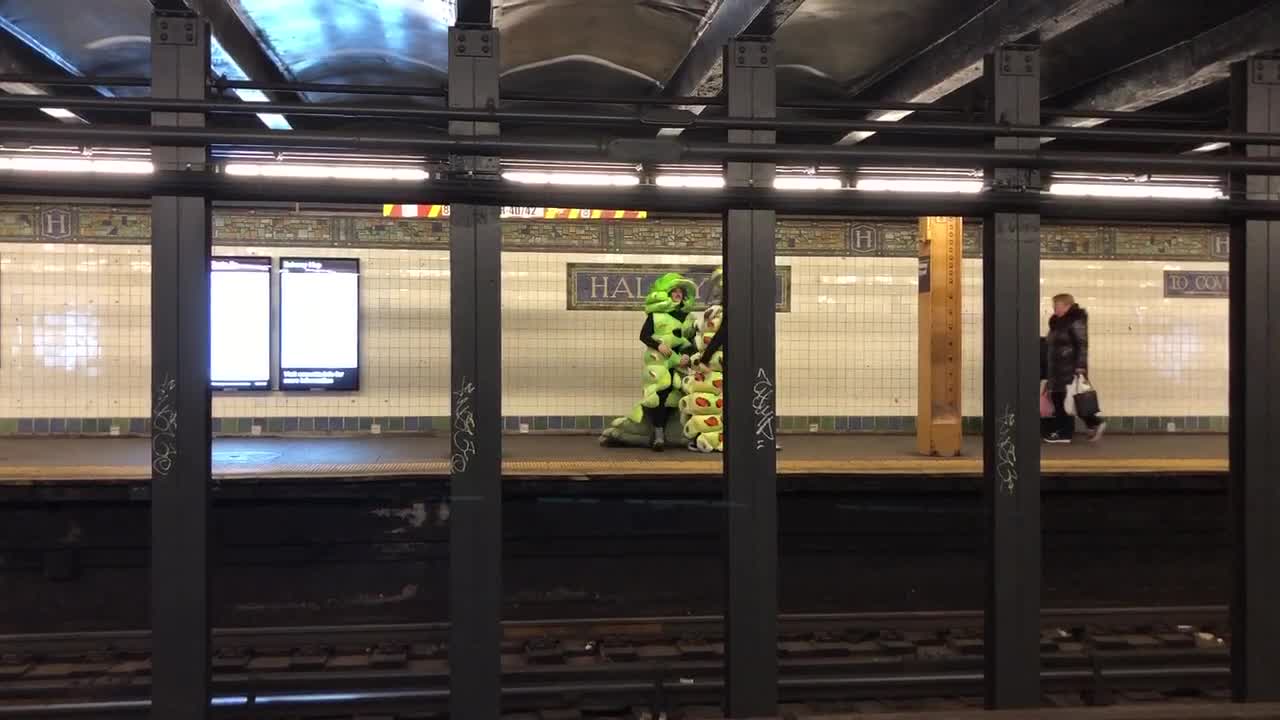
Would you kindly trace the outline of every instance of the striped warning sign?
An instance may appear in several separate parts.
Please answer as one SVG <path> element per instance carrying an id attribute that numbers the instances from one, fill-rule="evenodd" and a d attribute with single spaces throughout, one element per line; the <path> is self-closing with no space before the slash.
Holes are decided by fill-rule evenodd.
<path id="1" fill-rule="evenodd" d="M 612 210 L 534 207 L 501 207 L 501 217 L 505 219 L 589 220 L 641 220 L 647 218 L 647 211 L 639 210 Z M 450 205 L 404 204 L 383 204 L 383 216 L 395 218 L 426 218 L 431 219 L 448 218 L 450 214 Z"/>

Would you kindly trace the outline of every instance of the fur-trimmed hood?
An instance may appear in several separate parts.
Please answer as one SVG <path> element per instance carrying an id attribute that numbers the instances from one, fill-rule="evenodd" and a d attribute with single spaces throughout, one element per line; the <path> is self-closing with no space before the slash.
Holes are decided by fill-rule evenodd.
<path id="1" fill-rule="evenodd" d="M 1088 323 L 1088 312 L 1077 304 L 1073 304 L 1063 316 L 1054 315 L 1049 318 L 1049 326 L 1052 331 L 1060 326 L 1066 326 L 1076 322 Z"/>

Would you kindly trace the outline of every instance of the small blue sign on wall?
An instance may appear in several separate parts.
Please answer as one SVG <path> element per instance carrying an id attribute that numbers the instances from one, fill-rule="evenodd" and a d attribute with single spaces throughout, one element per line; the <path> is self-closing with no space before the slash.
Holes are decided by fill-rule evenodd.
<path id="1" fill-rule="evenodd" d="M 717 292 L 710 280 L 716 266 L 605 264 L 583 263 L 569 263 L 567 267 L 567 310 L 616 310 L 639 311 L 643 309 L 644 297 L 653 283 L 662 275 L 669 272 L 679 272 L 698 285 L 698 307 L 704 307 L 717 297 Z M 775 301 L 778 312 L 790 312 L 790 266 L 776 267 Z"/>
<path id="2" fill-rule="evenodd" d="M 1165 270 L 1164 275 L 1164 298 L 1229 298 L 1229 271 L 1179 271 Z"/>

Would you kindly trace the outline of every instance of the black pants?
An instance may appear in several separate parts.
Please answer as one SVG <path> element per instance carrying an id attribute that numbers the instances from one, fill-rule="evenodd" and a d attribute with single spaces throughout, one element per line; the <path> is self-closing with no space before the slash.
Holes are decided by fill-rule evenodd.
<path id="1" fill-rule="evenodd" d="M 667 399 L 673 389 L 669 387 L 658 392 L 658 406 L 651 408 L 646 408 L 645 412 L 653 428 L 661 428 L 665 429 L 669 416 L 671 408 L 667 407 Z"/>
<path id="2" fill-rule="evenodd" d="M 1067 395 L 1066 391 L 1051 391 L 1050 396 L 1054 406 L 1054 415 L 1050 429 L 1060 437 L 1066 439 L 1072 439 L 1074 426 L 1074 417 L 1066 413 L 1065 404 Z M 1087 427 L 1093 429 L 1101 424 L 1101 419 L 1096 415 L 1081 417 Z"/>

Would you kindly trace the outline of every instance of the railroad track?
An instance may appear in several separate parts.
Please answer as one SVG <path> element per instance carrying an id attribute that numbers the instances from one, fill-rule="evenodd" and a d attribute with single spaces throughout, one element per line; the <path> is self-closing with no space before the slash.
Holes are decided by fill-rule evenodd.
<path id="1" fill-rule="evenodd" d="M 445 710 L 448 698 L 448 626 L 441 624 L 227 629 L 215 630 L 212 684 L 216 709 L 223 715 L 296 715 L 308 708 L 346 713 Z M 722 620 L 712 616 L 680 618 L 614 618 L 504 623 L 503 660 L 505 703 L 537 713 L 587 705 L 597 717 L 634 717 L 638 707 L 656 711 L 716 703 L 723 688 Z M 783 699 L 840 702 L 981 694 L 983 653 L 980 612 L 874 613 L 781 616 L 779 627 L 780 691 Z M 1228 676 L 1225 608 L 1215 606 L 1169 608 L 1111 608 L 1045 611 L 1041 646 L 1043 679 L 1046 691 L 1100 697 L 1117 690 L 1153 692 L 1217 690 L 1225 685 Z M 150 684 L 149 636 L 146 632 L 0 636 L 0 717 L 89 713 L 100 717 L 145 712 Z"/>

